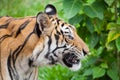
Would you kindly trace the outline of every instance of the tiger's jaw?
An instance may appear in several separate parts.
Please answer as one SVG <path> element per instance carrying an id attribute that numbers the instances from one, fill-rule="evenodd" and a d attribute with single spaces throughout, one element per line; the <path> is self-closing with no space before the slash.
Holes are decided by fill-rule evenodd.
<path id="1" fill-rule="evenodd" d="M 78 56 L 73 53 L 68 53 L 63 55 L 63 60 L 62 58 L 64 65 L 65 63 L 65 67 L 66 66 L 72 70 L 75 71 L 79 70 L 81 66 L 80 59 Z"/>
<path id="2" fill-rule="evenodd" d="M 81 67 L 81 61 L 80 61 L 84 56 L 85 55 L 79 56 L 74 53 L 67 53 L 65 54 L 64 54 L 61 61 L 60 62 L 61 64 L 69 68 L 70 70 L 75 71 L 79 70 Z"/>

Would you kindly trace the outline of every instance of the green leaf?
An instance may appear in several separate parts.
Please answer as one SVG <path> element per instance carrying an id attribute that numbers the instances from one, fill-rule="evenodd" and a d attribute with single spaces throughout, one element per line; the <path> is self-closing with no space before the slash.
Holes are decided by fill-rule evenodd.
<path id="1" fill-rule="evenodd" d="M 95 32 L 94 31 L 94 27 L 92 22 L 90 18 L 87 18 L 86 20 L 86 24 L 87 28 L 90 32 L 91 33 Z"/>
<path id="2" fill-rule="evenodd" d="M 107 44 L 112 41 L 116 39 L 120 36 L 120 24 L 113 23 L 109 23 L 107 26 L 107 30 L 110 30 L 108 34 L 107 43 Z"/>
<path id="3" fill-rule="evenodd" d="M 105 73 L 105 69 L 98 67 L 94 67 L 93 70 L 93 78 L 97 78 L 102 77 Z"/>
<path id="4" fill-rule="evenodd" d="M 119 80 L 118 72 L 116 70 L 112 69 L 111 69 L 107 71 L 107 75 L 113 80 Z"/>
<path id="5" fill-rule="evenodd" d="M 105 47 L 100 46 L 97 50 L 97 56 L 101 56 L 99 55 L 103 52 L 104 48 Z"/>
<path id="6" fill-rule="evenodd" d="M 108 67 L 107 63 L 103 62 L 105 63 L 101 63 L 100 66 L 103 68 L 107 69 Z"/>
<path id="7" fill-rule="evenodd" d="M 86 80 L 86 79 L 83 75 L 77 74 L 76 74 L 71 78 L 66 80 Z M 65 80 L 67 79 L 62 79 Z"/>
<path id="8" fill-rule="evenodd" d="M 105 8 L 106 10 L 105 5 L 103 1 L 98 1 L 94 2 L 94 3 L 90 5 L 89 3 L 89 5 L 85 5 L 83 10 L 87 16 L 89 16 L 91 18 L 95 18 L 96 17 L 102 20 L 104 16 L 105 15 L 103 15 Z"/>
<path id="9" fill-rule="evenodd" d="M 79 15 L 79 14 L 75 16 L 70 19 L 69 20 L 70 23 L 74 25 L 79 23 L 84 19 L 84 15 Z"/>
<path id="10" fill-rule="evenodd" d="M 115 0 L 104 0 L 110 7 Z"/>
<path id="11" fill-rule="evenodd" d="M 97 17 L 97 11 L 93 8 L 94 7 L 90 5 L 86 5 L 85 7 L 84 5 L 84 10 L 85 14 L 91 18 Z"/>
<path id="12" fill-rule="evenodd" d="M 100 35 L 100 44 L 101 46 L 105 46 L 107 37 L 108 35 L 108 33 L 105 33 L 101 32 Z"/>
<path id="13" fill-rule="evenodd" d="M 90 34 L 86 28 L 87 27 L 84 27 L 80 25 L 81 26 L 77 27 L 77 32 L 80 37 L 84 40 L 85 40 L 88 35 L 89 37 L 89 33 Z"/>
<path id="14" fill-rule="evenodd" d="M 120 17 L 118 17 L 117 24 L 119 24 L 120 26 Z M 120 14 L 120 8 L 118 9 L 119 11 Z"/>
<path id="15" fill-rule="evenodd" d="M 119 28 L 120 30 L 120 24 L 118 24 L 111 22 L 112 23 L 108 23 L 107 28 L 107 30 L 112 30 L 116 28 Z"/>
<path id="16" fill-rule="evenodd" d="M 87 57 L 85 61 L 85 59 L 82 61 L 83 67 L 87 67 L 91 66 L 96 63 L 96 61 L 99 59 L 97 57 L 92 55 L 94 53 L 91 53 L 90 56 Z"/>
<path id="17" fill-rule="evenodd" d="M 94 0 L 87 0 L 88 5 L 89 4 L 91 4 L 96 1 Z"/>
<path id="18" fill-rule="evenodd" d="M 117 49 L 118 49 L 119 52 L 120 50 L 120 37 L 115 40 Z"/>
<path id="19" fill-rule="evenodd" d="M 101 31 L 105 30 L 104 29 L 104 26 L 105 22 L 104 24 L 103 20 L 97 19 L 97 18 L 93 20 L 95 31 L 97 31 L 100 35 Z"/>
<path id="20" fill-rule="evenodd" d="M 115 43 L 113 40 L 112 42 L 108 43 L 106 43 L 106 45 L 107 51 L 111 51 L 115 50 L 115 46 L 116 48 Z"/>
<path id="21" fill-rule="evenodd" d="M 107 43 L 108 43 L 118 38 L 119 36 L 120 38 L 120 27 L 119 27 L 112 29 L 108 34 Z"/>
<path id="22" fill-rule="evenodd" d="M 83 75 L 86 76 L 88 76 L 92 74 L 92 68 L 87 69 L 85 70 Z"/>
<path id="23" fill-rule="evenodd" d="M 65 13 L 65 17 L 70 18 L 76 15 L 80 10 L 81 8 L 82 10 L 82 4 L 83 4 L 81 0 L 64 0 L 63 3 L 63 8 Z"/>
<path id="24" fill-rule="evenodd" d="M 99 40 L 99 36 L 95 33 L 91 34 L 87 37 L 87 42 L 89 46 L 91 49 L 95 47 L 97 44 Z"/>

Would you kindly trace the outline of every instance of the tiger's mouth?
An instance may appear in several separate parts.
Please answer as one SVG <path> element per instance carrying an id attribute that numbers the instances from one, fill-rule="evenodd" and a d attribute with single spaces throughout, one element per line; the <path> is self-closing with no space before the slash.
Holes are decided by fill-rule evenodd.
<path id="1" fill-rule="evenodd" d="M 80 63 L 80 59 L 77 57 L 79 56 L 77 56 L 73 53 L 68 53 L 63 56 L 63 61 L 65 65 L 69 67 L 73 67 L 73 65 L 76 65 Z"/>

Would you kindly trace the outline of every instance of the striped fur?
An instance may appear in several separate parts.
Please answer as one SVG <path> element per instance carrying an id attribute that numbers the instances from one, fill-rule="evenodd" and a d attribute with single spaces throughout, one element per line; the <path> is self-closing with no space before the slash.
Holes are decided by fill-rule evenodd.
<path id="1" fill-rule="evenodd" d="M 78 62 L 75 61 L 79 59 L 80 59 L 89 51 L 88 48 L 84 42 L 78 36 L 76 32 L 75 27 L 61 20 L 57 17 L 57 12 L 54 6 L 50 5 L 47 5 L 44 12 L 41 12 L 35 17 L 15 18 L 6 16 L 7 17 L 0 17 L 0 80 L 37 80 L 38 74 L 38 67 L 47 65 L 51 65 L 59 63 L 71 69 L 72 70 L 78 70 L 80 67 L 80 61 Z"/>

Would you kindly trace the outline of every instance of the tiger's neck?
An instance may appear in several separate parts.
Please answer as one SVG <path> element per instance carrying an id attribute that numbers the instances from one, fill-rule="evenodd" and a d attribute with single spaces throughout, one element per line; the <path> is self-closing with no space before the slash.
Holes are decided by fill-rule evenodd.
<path id="1" fill-rule="evenodd" d="M 47 36 L 42 35 L 39 41 L 33 51 L 32 56 L 31 56 L 29 65 L 32 66 L 44 66 L 49 64 L 50 62 L 51 61 L 47 58 L 46 57 L 46 56 L 49 52 L 49 44 L 48 46 L 49 41 L 49 37 Z"/>

